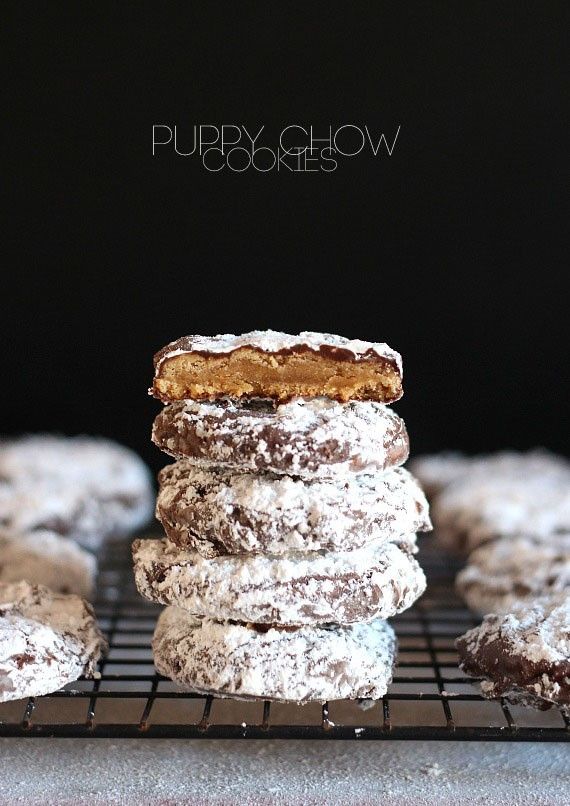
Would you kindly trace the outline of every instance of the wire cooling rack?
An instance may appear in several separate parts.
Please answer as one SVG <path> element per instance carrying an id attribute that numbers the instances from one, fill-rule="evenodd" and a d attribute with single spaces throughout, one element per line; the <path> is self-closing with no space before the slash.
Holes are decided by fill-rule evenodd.
<path id="1" fill-rule="evenodd" d="M 241 702 L 178 692 L 172 682 L 154 673 L 150 643 L 159 608 L 145 602 L 137 594 L 133 583 L 129 542 L 108 544 L 102 557 L 96 611 L 109 640 L 110 653 L 100 666 L 100 676 L 95 680 L 81 680 L 52 695 L 0 705 L 0 736 L 135 738 L 245 738 L 370 739 L 552 741 L 570 741 L 570 717 L 557 709 L 541 712 L 484 700 L 458 667 L 453 640 L 476 622 L 453 593 L 454 567 L 444 565 L 430 538 L 420 538 L 420 561 L 428 573 L 428 591 L 416 606 L 392 620 L 399 638 L 399 659 L 392 685 L 382 701 L 361 704 L 345 701 L 300 706 L 263 702 Z"/>

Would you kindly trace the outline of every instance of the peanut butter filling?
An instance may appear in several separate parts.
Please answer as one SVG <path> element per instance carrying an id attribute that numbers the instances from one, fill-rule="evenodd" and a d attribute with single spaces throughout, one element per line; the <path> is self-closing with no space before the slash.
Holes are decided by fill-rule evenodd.
<path id="1" fill-rule="evenodd" d="M 166 401 L 186 399 L 213 399 L 225 396 L 236 398 L 269 398 L 282 402 L 298 397 L 325 396 L 343 402 L 350 400 L 373 400 L 386 403 L 399 399 L 402 393 L 401 378 L 396 368 L 387 361 L 357 361 L 337 360 L 308 351 L 299 353 L 275 354 L 261 352 L 250 348 L 243 348 L 221 355 L 207 355 L 188 353 L 165 359 L 154 381 L 153 392 L 159 398 Z"/>

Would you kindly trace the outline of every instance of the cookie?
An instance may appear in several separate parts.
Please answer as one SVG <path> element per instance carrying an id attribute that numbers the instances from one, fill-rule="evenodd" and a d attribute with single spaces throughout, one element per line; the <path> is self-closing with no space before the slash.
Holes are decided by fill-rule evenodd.
<path id="1" fill-rule="evenodd" d="M 481 625 L 471 630 L 457 640 L 456 644 L 460 657 L 460 666 L 470 676 L 485 678 L 480 685 L 484 696 L 490 698 L 504 697 L 508 702 L 545 709 L 553 705 L 570 706 L 570 590 L 544 597 L 515 606 L 509 614 L 491 614 L 486 616 Z"/>
<path id="2" fill-rule="evenodd" d="M 486 543 L 470 554 L 467 566 L 460 572 L 456 580 L 456 588 L 472 610 L 481 614 L 509 612 L 518 603 L 532 603 L 537 596 L 559 592 L 570 588 L 570 533 L 552 536 L 546 541 L 523 536 L 497 539 Z"/>
<path id="3" fill-rule="evenodd" d="M 399 467 L 379 476 L 350 476 L 341 482 L 305 481 L 286 476 L 240 474 L 196 468 L 190 460 L 180 460 L 159 472 L 159 490 L 156 513 L 170 539 L 178 546 L 195 550 L 207 557 L 248 552 L 281 553 L 292 550 L 342 550 L 356 548 L 375 541 L 390 541 L 402 535 L 430 529 L 427 501 L 411 474 Z"/>
<path id="4" fill-rule="evenodd" d="M 396 642 L 392 628 L 382 620 L 350 626 L 305 627 L 289 630 L 223 623 L 207 620 L 199 621 L 185 611 L 169 606 L 159 617 L 153 640 L 153 649 L 155 665 L 159 673 L 172 679 L 184 689 L 198 693 L 245 699 L 254 698 L 302 703 L 313 701 L 365 698 L 377 699 L 384 695 L 391 680 L 396 653 Z"/>
<path id="5" fill-rule="evenodd" d="M 238 399 L 264 398 L 284 402 L 296 397 L 325 397 L 344 402 L 353 399 L 390 403 L 402 397 L 402 365 L 400 355 L 385 344 L 353 340 L 330 334 L 303 332 L 296 336 L 268 330 L 251 332 L 239 336 L 228 334 L 210 337 L 188 336 L 180 338 L 161 349 L 154 357 L 155 374 L 151 393 L 164 402 L 186 399 L 211 400 L 227 397 Z"/>
<path id="6" fill-rule="evenodd" d="M 75 542 L 54 533 L 43 530 L 31 533 L 20 534 L 0 530 L 0 584 L 14 583 L 24 579 L 35 585 L 45 585 L 55 592 L 64 593 L 74 593 L 81 596 L 90 597 L 94 587 L 97 564 L 95 556 L 81 548 Z"/>
<path id="7" fill-rule="evenodd" d="M 14 584 L 0 585 L 0 702 L 51 693 L 82 676 L 92 677 L 101 656 L 107 651 L 107 645 L 97 625 L 91 606 L 78 596 L 57 594 L 42 586 L 33 586 L 25 581 Z"/>
<path id="8" fill-rule="evenodd" d="M 166 406 L 155 419 L 152 435 L 153 442 L 162 450 L 176 458 L 190 457 L 194 465 L 206 468 L 219 467 L 236 471 L 271 472 L 307 478 L 342 478 L 348 474 L 361 472 L 376 473 L 401 464 L 408 458 L 409 442 L 404 423 L 391 409 L 379 403 L 354 401 L 344 404 L 325 398 L 311 400 L 299 399 L 276 406 L 270 401 L 216 402 L 182 401 Z"/>
<path id="9" fill-rule="evenodd" d="M 538 449 L 524 453 L 508 451 L 471 456 L 458 452 L 444 452 L 415 457 L 409 464 L 409 469 L 419 481 L 429 500 L 433 500 L 436 496 L 452 483 L 474 474 L 481 474 L 485 476 L 491 474 L 507 475 L 534 468 L 539 472 L 558 470 L 568 465 L 566 460 L 542 449 Z"/>
<path id="10" fill-rule="evenodd" d="M 431 501 L 444 489 L 453 482 L 463 477 L 472 465 L 474 459 L 459 452 L 448 452 L 418 456 L 410 461 L 409 468 L 419 482 L 427 497 Z"/>
<path id="11" fill-rule="evenodd" d="M 525 535 L 546 539 L 552 534 L 570 531 L 570 465 L 562 460 L 552 459 L 547 454 L 513 454 L 509 460 L 497 464 L 483 465 L 476 471 L 455 482 L 440 493 L 432 507 L 433 520 L 438 538 L 443 545 L 452 550 L 468 553 L 482 543 L 495 537 Z"/>
<path id="12" fill-rule="evenodd" d="M 149 472 L 137 455 L 126 448 L 108 440 L 81 436 L 70 438 L 46 435 L 37 435 L 0 443 L 0 526 L 18 532 L 45 530 L 72 537 L 89 548 L 97 548 L 106 536 L 129 532 L 145 524 L 151 516 L 154 502 L 153 486 Z"/>
<path id="13" fill-rule="evenodd" d="M 279 556 L 239 555 L 206 559 L 194 552 L 181 551 L 166 540 L 136 540 L 132 546 L 137 588 L 143 596 L 155 602 L 177 606 L 197 616 L 221 620 L 290 626 L 322 624 L 332 622 L 343 625 L 392 616 L 410 607 L 425 590 L 426 583 L 424 573 L 411 554 L 415 543 L 373 545 L 352 551 L 335 553 L 293 552 Z"/>

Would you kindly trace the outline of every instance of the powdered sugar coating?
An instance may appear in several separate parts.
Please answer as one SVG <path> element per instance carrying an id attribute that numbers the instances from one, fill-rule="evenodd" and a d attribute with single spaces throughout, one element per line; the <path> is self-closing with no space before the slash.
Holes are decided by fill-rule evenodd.
<path id="1" fill-rule="evenodd" d="M 0 442 L 0 525 L 18 532 L 49 530 L 74 538 L 89 548 L 97 548 L 106 535 L 129 532 L 146 523 L 151 516 L 154 499 L 152 483 L 148 469 L 135 453 L 109 440 L 82 436 L 70 438 L 47 435 L 34 435 L 11 441 Z"/>
<path id="2" fill-rule="evenodd" d="M 486 543 L 470 554 L 467 566 L 460 572 L 456 580 L 456 587 L 471 609 L 482 614 L 508 612 L 519 604 L 531 604 L 536 597 L 542 594 L 551 594 L 570 589 L 570 533 L 553 535 L 546 541 L 523 536 L 501 538 Z"/>
<path id="3" fill-rule="evenodd" d="M 523 603 L 514 607 L 510 613 L 502 615 L 491 614 L 485 617 L 481 625 L 468 632 L 457 641 L 462 667 L 469 675 L 486 677 L 481 686 L 484 696 L 491 698 L 502 696 L 512 702 L 544 708 L 553 704 L 570 705 L 570 590 L 559 593 L 538 598 L 531 603 Z"/>
<path id="4" fill-rule="evenodd" d="M 386 542 L 417 531 L 430 529 L 427 501 L 413 477 L 401 467 L 378 476 L 348 476 L 341 482 L 305 481 L 287 476 L 244 474 L 198 469 L 188 460 L 180 460 L 159 473 L 160 488 L 157 503 L 157 516 L 162 523 L 169 538 L 179 546 L 193 548 L 204 556 L 264 552 L 277 554 L 292 550 L 312 551 L 321 549 L 336 550 L 352 549 L 376 541 Z"/>
<path id="5" fill-rule="evenodd" d="M 35 532 L 21 534 L 0 530 L 0 584 L 14 583 L 24 579 L 33 584 L 45 585 L 55 592 L 76 594 L 87 597 L 93 592 L 97 565 L 96 557 L 91 553 L 86 551 L 74 542 L 55 533 L 42 530 Z"/>
<path id="6" fill-rule="evenodd" d="M 536 449 L 528 452 L 502 451 L 490 454 L 471 456 L 452 451 L 415 457 L 409 464 L 409 469 L 416 476 L 429 499 L 434 498 L 451 484 L 474 474 L 499 476 L 510 475 L 528 471 L 547 472 L 563 470 L 568 466 L 567 460 L 543 449 Z"/>
<path id="7" fill-rule="evenodd" d="M 261 555 L 228 556 L 206 559 L 194 552 L 181 551 L 165 540 L 136 540 L 133 546 L 136 586 L 142 595 L 155 602 L 177 606 L 195 615 L 213 619 L 281 625 L 302 625 L 334 622 L 342 625 L 389 617 L 410 607 L 425 590 L 425 577 L 417 562 L 409 553 L 414 544 L 403 543 L 401 548 L 394 544 L 374 545 L 348 552 L 329 553 L 309 552 L 294 552 L 276 557 Z"/>
<path id="8" fill-rule="evenodd" d="M 514 455 L 496 464 L 483 465 L 452 484 L 437 497 L 432 509 L 437 534 L 442 543 L 451 548 L 469 552 L 482 543 L 492 538 L 502 536 L 528 535 L 545 539 L 554 533 L 570 531 L 570 465 L 563 460 L 538 453 Z"/>
<path id="9" fill-rule="evenodd" d="M 219 696 L 303 702 L 364 698 L 377 699 L 384 695 L 391 680 L 396 651 L 396 642 L 392 628 L 382 620 L 348 627 L 304 627 L 291 631 L 272 629 L 262 633 L 246 625 L 223 624 L 208 620 L 199 621 L 184 611 L 169 606 L 159 617 L 153 640 L 153 649 L 156 668 L 162 674 L 171 678 L 184 689 L 201 693 L 214 693 Z"/>
<path id="10" fill-rule="evenodd" d="M 185 400 L 166 406 L 155 419 L 152 437 L 157 446 L 176 458 L 191 457 L 194 464 L 204 467 L 221 467 L 238 471 L 285 473 L 307 478 L 340 478 L 355 472 L 378 472 L 402 463 L 408 458 L 409 442 L 404 423 L 390 408 L 380 403 L 365 401 L 337 402 L 327 398 L 297 399 L 274 407 L 269 401 L 256 401 L 252 404 L 241 404 L 230 401 L 206 402 Z"/>
<path id="11" fill-rule="evenodd" d="M 44 586 L 33 586 L 26 582 L 0 585 L 0 702 L 45 694 L 55 691 L 83 675 L 92 676 L 98 661 L 108 647 L 97 626 L 92 608 L 82 599 L 74 595 L 55 594 Z"/>
<path id="12" fill-rule="evenodd" d="M 384 343 L 377 343 L 347 338 L 332 334 L 304 331 L 297 335 L 293 335 L 271 330 L 260 331 L 256 330 L 241 335 L 223 334 L 212 336 L 203 336 L 193 335 L 179 338 L 160 350 L 155 356 L 154 362 L 157 372 L 164 361 L 175 356 L 190 352 L 210 354 L 226 354 L 245 347 L 250 347 L 266 353 L 276 353 L 301 349 L 307 349 L 319 353 L 324 347 L 331 351 L 336 351 L 339 358 L 347 357 L 355 361 L 361 361 L 376 357 L 390 361 L 402 375 L 401 355 Z"/>

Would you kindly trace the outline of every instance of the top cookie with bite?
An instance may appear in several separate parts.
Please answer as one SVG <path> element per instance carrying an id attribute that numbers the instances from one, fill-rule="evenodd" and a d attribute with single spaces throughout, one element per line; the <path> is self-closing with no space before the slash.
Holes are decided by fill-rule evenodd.
<path id="1" fill-rule="evenodd" d="M 239 336 L 228 334 L 209 337 L 189 336 L 180 338 L 161 349 L 154 357 L 155 373 L 151 394 L 166 403 L 184 399 L 213 400 L 228 397 L 238 400 L 260 398 L 283 402 L 299 397 L 327 397 L 342 402 L 353 400 L 371 400 L 389 404 L 402 396 L 402 364 L 400 355 L 385 344 L 354 340 L 335 335 L 310 332 L 303 332 L 296 336 L 269 330 L 251 332 Z"/>

